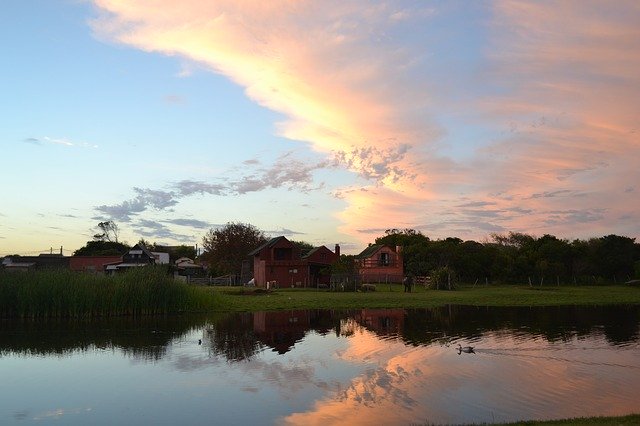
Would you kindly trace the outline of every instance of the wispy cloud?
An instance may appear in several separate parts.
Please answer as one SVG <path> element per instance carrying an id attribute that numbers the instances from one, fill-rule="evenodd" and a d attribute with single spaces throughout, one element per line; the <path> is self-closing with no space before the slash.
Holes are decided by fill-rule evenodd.
<path id="1" fill-rule="evenodd" d="M 151 220 L 143 219 L 139 219 L 132 225 L 138 235 L 146 238 L 161 239 L 166 239 L 178 241 L 182 241 L 188 243 L 192 242 L 194 239 L 194 235 L 189 235 L 176 233 L 162 223 Z"/>
<path id="2" fill-rule="evenodd" d="M 103 205 L 96 207 L 97 211 L 111 218 L 126 222 L 130 221 L 132 216 L 145 211 L 150 208 L 157 210 L 162 210 L 175 205 L 178 203 L 175 192 L 133 187 L 133 189 L 136 195 L 133 199 L 127 200 L 115 205 Z"/>
<path id="3" fill-rule="evenodd" d="M 186 99 L 182 96 L 174 94 L 171 94 L 164 96 L 163 101 L 169 104 L 179 105 L 184 104 L 186 103 Z"/>
<path id="4" fill-rule="evenodd" d="M 190 227 L 200 229 L 205 229 L 213 227 L 218 225 L 213 225 L 208 222 L 203 221 L 195 219 L 183 219 L 177 218 L 179 219 L 171 219 L 163 220 L 163 222 L 175 225 Z"/>
<path id="5" fill-rule="evenodd" d="M 296 231 L 286 228 L 282 228 L 278 230 L 269 230 L 264 232 L 267 234 L 276 236 L 290 236 L 305 235 L 306 233 L 304 232 Z"/>
<path id="6" fill-rule="evenodd" d="M 194 180 L 184 180 L 169 184 L 167 190 L 134 187 L 135 197 L 117 204 L 96 206 L 96 210 L 106 216 L 124 222 L 128 222 L 135 216 L 150 209 L 157 210 L 164 210 L 178 204 L 180 199 L 194 195 L 211 195 L 215 196 L 240 195 L 272 189 L 283 188 L 307 192 L 323 188 L 322 184 L 313 185 L 313 172 L 331 166 L 332 163 L 326 161 L 316 162 L 307 162 L 293 157 L 291 153 L 286 153 L 278 157 L 270 167 L 261 167 L 259 163 L 250 163 L 244 162 L 245 166 L 256 166 L 255 170 L 245 167 L 240 170 L 241 175 L 234 178 L 225 177 L 214 183 Z M 205 224 L 205 222 L 192 221 L 194 223 Z"/>
<path id="7" fill-rule="evenodd" d="M 91 143 L 74 141 L 64 138 L 53 138 L 45 136 L 40 138 L 30 137 L 23 140 L 24 144 L 25 143 L 36 145 L 40 145 L 51 144 L 69 147 L 94 148 L 98 148 L 98 145 L 92 144 Z"/>

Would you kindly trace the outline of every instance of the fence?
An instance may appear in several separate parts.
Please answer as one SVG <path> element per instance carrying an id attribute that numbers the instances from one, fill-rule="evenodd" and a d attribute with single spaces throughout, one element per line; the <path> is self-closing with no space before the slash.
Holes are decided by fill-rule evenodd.
<path id="1" fill-rule="evenodd" d="M 187 277 L 187 282 L 194 285 L 224 286 L 232 286 L 239 285 L 238 275 L 234 274 L 216 277 Z"/>

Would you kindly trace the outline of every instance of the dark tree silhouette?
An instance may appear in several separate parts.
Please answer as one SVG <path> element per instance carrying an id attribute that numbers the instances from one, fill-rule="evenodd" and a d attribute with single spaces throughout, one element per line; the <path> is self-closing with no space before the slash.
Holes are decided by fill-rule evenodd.
<path id="1" fill-rule="evenodd" d="M 266 242 L 267 239 L 263 231 L 252 225 L 243 223 L 229 222 L 225 226 L 210 229 L 203 238 L 203 244 L 204 252 L 201 258 L 208 263 L 213 274 L 217 275 L 228 274 L 240 274 L 243 260 L 245 260 L 250 252 Z"/>

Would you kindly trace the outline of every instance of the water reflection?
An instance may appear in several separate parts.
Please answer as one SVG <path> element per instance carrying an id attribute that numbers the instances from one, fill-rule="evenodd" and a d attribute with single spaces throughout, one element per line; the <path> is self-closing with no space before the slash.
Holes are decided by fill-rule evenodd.
<path id="1" fill-rule="evenodd" d="M 368 309 L 345 311 L 317 310 L 268 312 L 200 317 L 168 317 L 133 320 L 122 319 L 99 322 L 2 322 L 0 329 L 0 375 L 13 392 L 0 400 L 0 423 L 5 423 L 4 413 L 11 413 L 9 422 L 33 422 L 51 415 L 77 419 L 77 424 L 125 422 L 209 424 L 212 414 L 218 423 L 344 424 L 455 423 L 489 422 L 583 416 L 627 414 L 638 410 L 636 390 L 640 387 L 640 307 L 485 308 L 452 306 L 434 310 Z M 458 353 L 458 343 L 475 346 L 475 354 Z M 72 396 L 46 389 L 52 381 Z"/>
<path id="2" fill-rule="evenodd" d="M 319 310 L 301 310 L 206 316 L 155 317 L 139 319 L 113 319 L 87 322 L 69 321 L 36 322 L 28 321 L 0 321 L 0 355 L 19 353 L 27 355 L 63 355 L 92 348 L 119 349 L 130 356 L 145 359 L 161 359 L 171 341 L 195 330 L 203 329 L 203 344 L 209 347 L 213 354 L 224 356 L 228 361 L 247 360 L 267 347 L 280 354 L 286 354 L 311 331 L 321 335 L 332 333 L 339 337 L 348 337 L 363 328 L 382 338 L 398 339 L 410 345 L 449 344 L 453 341 L 461 340 L 473 342 L 487 332 L 507 331 L 520 339 L 542 338 L 548 342 L 564 342 L 584 336 L 603 335 L 607 342 L 616 346 L 636 343 L 640 338 L 640 310 L 639 306 L 595 307 L 482 307 L 446 306 L 448 307 L 417 310 L 393 309 L 368 309 L 345 311 Z"/>
<path id="3" fill-rule="evenodd" d="M 15 354 L 30 356 L 68 356 L 78 351 L 83 352 L 91 350 L 119 350 L 131 357 L 144 360 L 159 360 L 166 354 L 167 348 L 174 340 L 206 325 L 212 319 L 201 316 L 193 316 L 185 317 L 172 317 L 118 318 L 94 321 L 67 321 L 63 320 L 41 321 L 0 321 L 0 356 Z"/>

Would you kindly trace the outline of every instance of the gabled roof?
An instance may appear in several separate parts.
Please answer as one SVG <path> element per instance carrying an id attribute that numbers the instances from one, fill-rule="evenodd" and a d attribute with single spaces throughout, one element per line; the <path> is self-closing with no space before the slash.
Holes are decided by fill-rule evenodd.
<path id="1" fill-rule="evenodd" d="M 308 252 L 301 256 L 302 259 L 307 258 L 311 256 L 318 251 L 324 248 L 325 249 L 330 252 L 333 253 L 332 251 L 325 246 L 318 246 L 320 247 L 316 247 L 308 251 Z"/>
<path id="2" fill-rule="evenodd" d="M 278 242 L 282 239 L 287 239 L 283 236 L 279 236 L 273 238 L 257 248 L 249 253 L 248 256 L 254 256 L 258 254 L 259 252 L 265 248 L 272 247 Z"/>
<path id="3" fill-rule="evenodd" d="M 310 256 L 319 250 L 322 247 L 316 247 L 312 249 L 308 251 L 308 252 L 301 256 L 302 259 L 306 258 Z"/>
<path id="4" fill-rule="evenodd" d="M 380 249 L 386 246 L 387 245 L 381 244 L 375 244 L 369 246 L 356 256 L 356 258 L 360 259 L 361 258 L 368 258 L 374 254 Z"/>
<path id="5" fill-rule="evenodd" d="M 156 257 L 142 244 L 138 243 L 132 247 L 127 253 L 128 253 L 132 250 L 136 249 L 136 248 L 143 251 L 147 256 L 148 257 L 153 259 Z"/>

